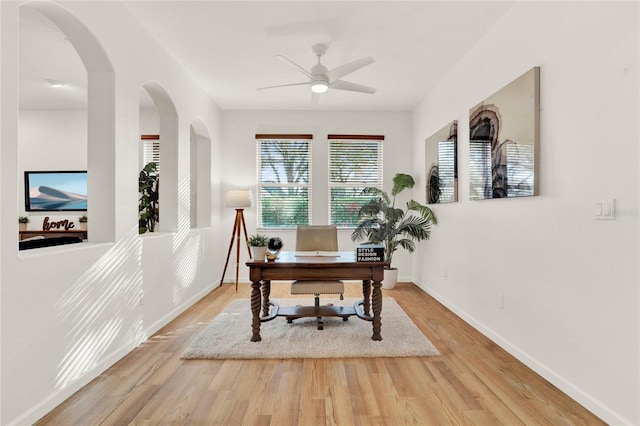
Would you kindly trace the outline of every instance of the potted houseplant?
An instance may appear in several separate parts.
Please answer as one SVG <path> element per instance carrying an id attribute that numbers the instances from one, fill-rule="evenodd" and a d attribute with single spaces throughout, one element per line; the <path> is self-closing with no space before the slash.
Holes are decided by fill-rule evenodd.
<path id="1" fill-rule="evenodd" d="M 151 161 L 139 172 L 139 234 L 143 234 L 147 232 L 154 232 L 156 226 L 159 221 L 159 174 L 157 170 L 157 163 Z"/>
<path id="2" fill-rule="evenodd" d="M 26 216 L 19 216 L 18 223 L 19 221 L 19 230 L 22 231 L 27 230 L 27 226 L 30 221 L 28 217 Z"/>
<path id="3" fill-rule="evenodd" d="M 362 192 L 366 194 L 371 194 L 372 198 L 361 207 L 358 214 L 360 220 L 351 237 L 353 241 L 366 240 L 367 243 L 383 245 L 385 254 L 385 259 L 389 266 L 385 271 L 385 277 L 383 283 L 383 288 L 389 289 L 394 287 L 397 279 L 397 269 L 392 265 L 393 255 L 398 248 L 406 249 L 410 253 L 414 252 L 417 242 L 430 238 L 431 224 L 437 224 L 437 217 L 430 208 L 412 199 L 407 202 L 405 210 L 395 207 L 396 196 L 406 189 L 414 188 L 415 182 L 411 175 L 399 173 L 393 177 L 393 187 L 390 195 L 377 188 L 367 187 Z M 418 214 L 409 214 L 414 211 Z"/>
<path id="4" fill-rule="evenodd" d="M 78 218 L 78 222 L 80 223 L 80 229 L 82 230 L 86 230 L 87 228 L 88 217 L 85 215 L 82 216 Z"/>
<path id="5" fill-rule="evenodd" d="M 249 237 L 248 241 L 248 245 L 251 247 L 253 260 L 256 261 L 264 261 L 267 250 L 267 246 L 269 239 L 267 236 L 258 234 L 256 234 Z"/>

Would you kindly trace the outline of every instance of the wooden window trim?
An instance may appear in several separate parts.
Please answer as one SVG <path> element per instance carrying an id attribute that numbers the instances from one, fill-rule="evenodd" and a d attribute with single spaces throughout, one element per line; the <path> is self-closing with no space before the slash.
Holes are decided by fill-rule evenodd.
<path id="1" fill-rule="evenodd" d="M 330 140 L 385 140 L 385 135 L 358 135 L 336 134 L 329 134 L 327 138 Z"/>
<path id="2" fill-rule="evenodd" d="M 309 140 L 313 139 L 313 134 L 256 134 L 254 139 L 260 140 L 264 140 L 273 139 L 277 140 L 284 139 Z"/>

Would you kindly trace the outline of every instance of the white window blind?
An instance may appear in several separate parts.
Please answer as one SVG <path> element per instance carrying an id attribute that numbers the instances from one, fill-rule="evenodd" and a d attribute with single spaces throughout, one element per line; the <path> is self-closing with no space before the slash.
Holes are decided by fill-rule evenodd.
<path id="1" fill-rule="evenodd" d="M 482 140 L 471 140 L 469 145 L 470 149 L 469 173 L 470 185 L 470 199 L 473 200 L 492 198 L 492 177 L 491 154 L 491 142 Z"/>
<path id="2" fill-rule="evenodd" d="M 256 134 L 257 145 L 257 206 L 258 228 L 294 228 L 298 225 L 306 225 L 311 223 L 311 187 L 310 183 L 311 169 L 311 145 L 312 135 L 280 135 Z"/>
<path id="3" fill-rule="evenodd" d="M 502 167 L 506 170 L 506 176 L 499 173 L 500 167 L 492 162 L 491 142 L 482 140 L 470 140 L 470 167 L 469 171 L 470 183 L 470 199 L 483 199 L 495 197 L 494 190 L 494 181 L 498 185 L 503 182 L 506 184 L 506 196 L 510 197 L 521 196 L 530 196 L 534 194 L 534 149 L 533 144 L 517 144 L 513 142 L 505 142 L 501 149 L 506 150 L 506 165 Z M 500 151 L 492 155 L 500 157 Z"/>
<path id="4" fill-rule="evenodd" d="M 358 212 L 362 205 L 372 197 L 361 193 L 365 187 L 376 187 L 382 189 L 383 179 L 383 146 L 384 136 L 376 135 L 329 135 L 329 168 L 330 184 L 329 217 L 330 223 L 340 227 L 356 227 L 358 222 Z"/>
<path id="5" fill-rule="evenodd" d="M 157 165 L 157 170 L 159 174 L 160 168 L 160 146 L 159 135 L 142 135 L 141 139 L 143 146 L 143 163 L 142 167 L 146 166 L 149 162 L 155 162 Z"/>
<path id="6" fill-rule="evenodd" d="M 534 144 L 529 144 L 507 143 L 507 171 L 508 197 L 526 196 L 530 196 L 534 195 Z"/>
<path id="7" fill-rule="evenodd" d="M 451 202 L 455 201 L 455 181 L 456 151 L 455 153 L 456 144 L 453 140 L 438 142 L 438 169 L 440 196 L 440 202 Z"/>

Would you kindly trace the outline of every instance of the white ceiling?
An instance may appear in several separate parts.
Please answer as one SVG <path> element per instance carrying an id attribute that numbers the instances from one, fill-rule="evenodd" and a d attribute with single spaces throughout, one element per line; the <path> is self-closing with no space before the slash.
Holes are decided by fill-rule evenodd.
<path id="1" fill-rule="evenodd" d="M 501 17 L 513 2 L 480 1 L 161 1 L 126 1 L 126 6 L 159 43 L 176 59 L 222 109 L 312 109 L 335 110 L 412 110 L 429 91 Z M 43 18 L 30 11 L 21 15 L 21 102 L 23 108 L 61 107 L 60 96 L 68 96 L 69 107 L 78 107 L 78 91 L 87 86 L 80 59 L 66 61 L 67 56 L 74 54 L 70 44 Z M 325 42 L 330 48 L 321 61 L 329 69 L 366 56 L 372 56 L 376 62 L 346 76 L 343 80 L 377 88 L 373 95 L 331 89 L 316 103 L 311 103 L 311 93 L 306 85 L 258 91 L 259 87 L 307 81 L 303 74 L 277 59 L 274 55 L 283 55 L 309 70 L 317 62 L 310 46 Z M 47 79 L 65 79 L 69 84 L 65 90 L 53 91 L 43 81 Z"/>

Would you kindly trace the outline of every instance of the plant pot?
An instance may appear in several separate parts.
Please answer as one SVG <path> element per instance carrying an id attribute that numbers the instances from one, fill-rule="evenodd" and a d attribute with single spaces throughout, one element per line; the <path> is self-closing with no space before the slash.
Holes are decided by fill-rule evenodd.
<path id="1" fill-rule="evenodd" d="M 84 223 L 79 223 L 79 229 L 83 231 L 86 231 L 87 229 L 87 224 L 86 222 Z"/>
<path id="2" fill-rule="evenodd" d="M 26 231 L 28 226 L 28 223 L 19 223 L 19 231 Z"/>
<path id="3" fill-rule="evenodd" d="M 267 247 L 265 246 L 251 246 L 252 256 L 254 261 L 261 262 L 265 261 L 266 251 L 267 253 Z"/>
<path id="4" fill-rule="evenodd" d="M 384 272 L 384 278 L 382 282 L 382 289 L 384 289 L 389 290 L 394 288 L 397 282 L 397 278 L 398 272 L 397 268 L 393 268 L 391 269 L 385 269 Z"/>

